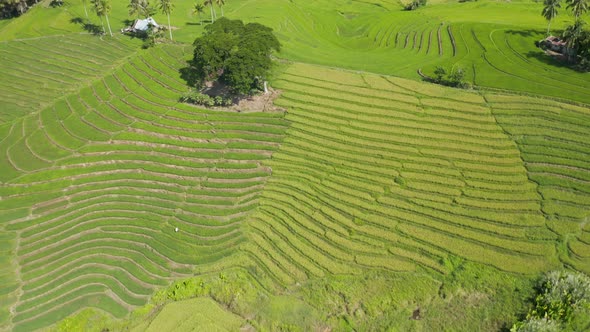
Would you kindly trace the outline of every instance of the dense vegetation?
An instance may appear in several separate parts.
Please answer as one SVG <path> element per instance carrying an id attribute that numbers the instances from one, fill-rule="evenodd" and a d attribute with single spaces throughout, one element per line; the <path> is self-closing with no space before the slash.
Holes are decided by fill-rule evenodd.
<path id="1" fill-rule="evenodd" d="M 3 19 L 15 17 L 23 14 L 32 6 L 39 1 L 33 0 L 0 0 L 0 19 L 5 18 Z"/>
<path id="2" fill-rule="evenodd" d="M 434 1 L 416 11 L 404 11 L 405 4 L 376 0 L 366 2 L 278 0 L 207 1 L 200 11 L 191 2 L 96 1 L 89 8 L 101 16 L 85 15 L 86 2 L 66 2 L 60 9 L 43 2 L 20 17 L 0 22 L 0 205 L 0 329 L 28 331 L 49 327 L 56 330 L 189 330 L 196 325 L 210 329 L 253 327 L 258 330 L 312 330 L 493 331 L 545 327 L 588 331 L 587 293 L 590 268 L 590 110 L 589 77 L 544 54 L 534 45 L 547 31 L 541 3 L 480 1 L 463 3 Z M 187 64 L 199 69 L 203 81 L 218 78 L 246 93 L 265 78 L 282 94 L 273 102 L 284 111 L 235 112 L 227 109 L 209 110 L 182 103 L 187 89 Z M 147 13 L 169 26 L 170 35 L 152 48 L 141 50 L 141 41 L 115 33 L 131 19 Z M 263 55 L 235 81 L 229 75 L 239 62 L 232 55 Z M 417 70 L 448 85 L 474 84 L 474 89 L 466 90 L 421 82 Z M 114 33 L 94 36 L 83 33 L 88 24 L 100 27 L 102 18 Z M 552 29 L 560 34 L 569 24 L 563 16 L 552 19 Z M 278 61 L 268 59 L 269 50 L 275 51 Z M 272 64 L 272 71 L 256 71 Z"/>
<path id="3" fill-rule="evenodd" d="M 280 51 L 280 43 L 269 28 L 257 23 L 244 24 L 241 20 L 230 20 L 226 18 L 221 18 L 210 25 L 206 26 L 204 34 L 194 41 L 194 57 L 190 63 L 192 72 L 189 76 L 195 76 L 197 86 L 202 87 L 205 83 L 218 80 L 228 86 L 234 94 L 247 94 L 257 90 L 262 90 L 266 75 L 271 67 L 271 51 Z"/>

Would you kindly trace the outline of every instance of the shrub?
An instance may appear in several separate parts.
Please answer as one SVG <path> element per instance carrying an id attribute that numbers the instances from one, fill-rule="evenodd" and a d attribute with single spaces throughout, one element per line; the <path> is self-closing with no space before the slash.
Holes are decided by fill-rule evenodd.
<path id="1" fill-rule="evenodd" d="M 422 6 L 425 6 L 427 2 L 427 0 L 414 0 L 409 4 L 405 6 L 407 7 L 403 8 L 408 11 L 414 10 Z"/>
<path id="2" fill-rule="evenodd" d="M 195 89 L 191 89 L 186 92 L 180 97 L 180 101 L 182 102 L 200 105 L 209 107 L 218 106 L 231 106 L 233 103 L 231 97 L 225 98 L 221 96 L 211 97 L 207 95 L 202 93 Z"/>
<path id="3" fill-rule="evenodd" d="M 465 75 L 465 71 L 461 67 L 457 67 L 457 69 L 450 73 L 449 73 L 445 67 L 437 66 L 434 72 L 435 78 L 430 80 L 442 85 L 450 86 L 465 89 L 471 89 L 472 85 L 468 82 L 464 82 Z"/>
<path id="4" fill-rule="evenodd" d="M 545 318 L 539 318 L 533 317 L 523 322 L 519 322 L 512 327 L 510 331 L 513 332 L 557 332 L 561 331 L 560 325 L 556 322 Z"/>
<path id="5" fill-rule="evenodd" d="M 590 279 L 586 274 L 563 271 L 554 271 L 548 273 L 542 278 L 538 287 L 533 307 L 527 315 L 527 320 L 515 323 L 510 331 L 514 332 L 541 331 L 573 331 L 586 330 L 590 324 Z"/>
<path id="6" fill-rule="evenodd" d="M 535 306 L 529 315 L 535 317 L 547 317 L 554 320 L 567 321 L 571 320 L 574 312 L 580 309 L 590 309 L 590 278 L 582 273 L 574 273 L 562 271 L 554 271 L 547 274 L 542 280 L 539 294 L 535 300 Z"/>
<path id="7" fill-rule="evenodd" d="M 437 66 L 434 72 L 434 73 L 436 77 L 436 82 L 440 83 L 447 74 L 447 72 L 445 68 L 441 66 Z"/>

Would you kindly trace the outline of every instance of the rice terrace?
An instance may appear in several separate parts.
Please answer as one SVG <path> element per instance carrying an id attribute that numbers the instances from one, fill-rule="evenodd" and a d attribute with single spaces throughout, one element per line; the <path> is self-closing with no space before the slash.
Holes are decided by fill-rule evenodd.
<path id="1" fill-rule="evenodd" d="M 590 0 L 312 0 L 126 0 L 0 0 L 0 331 L 576 331 L 590 331 Z"/>

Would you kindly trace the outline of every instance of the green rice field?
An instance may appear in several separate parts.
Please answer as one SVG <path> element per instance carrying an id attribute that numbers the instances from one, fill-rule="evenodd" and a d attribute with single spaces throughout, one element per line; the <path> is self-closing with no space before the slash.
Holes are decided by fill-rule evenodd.
<path id="1" fill-rule="evenodd" d="M 433 2 L 414 12 L 402 11 L 403 2 L 372 1 L 226 0 L 225 16 L 271 25 L 283 46 L 276 59 L 269 84 L 281 94 L 273 103 L 279 110 L 245 112 L 227 109 L 207 109 L 178 102 L 188 85 L 180 74 L 193 54 L 192 42 L 203 30 L 189 3 L 177 3 L 171 19 L 175 40 L 142 50 L 140 41 L 118 34 L 114 37 L 88 35 L 74 19 L 85 15 L 81 2 L 75 0 L 53 9 L 44 1 L 21 17 L 0 22 L 0 330 L 179 330 L 327 330 L 498 331 L 525 314 L 532 281 L 544 272 L 561 268 L 590 273 L 590 77 L 544 55 L 533 43 L 546 33 L 540 4 L 522 1 Z M 464 69 L 475 89 L 461 90 L 419 81 L 418 69 L 428 75 L 438 66 Z M 111 23 L 117 32 L 128 17 L 126 3 L 113 3 Z M 570 18 L 564 12 L 552 26 L 558 32 Z M 408 320 L 418 307 L 423 317 Z"/>

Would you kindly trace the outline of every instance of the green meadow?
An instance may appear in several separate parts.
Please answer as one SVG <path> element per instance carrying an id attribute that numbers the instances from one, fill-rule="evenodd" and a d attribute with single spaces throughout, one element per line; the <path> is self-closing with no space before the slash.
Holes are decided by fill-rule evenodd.
<path id="1" fill-rule="evenodd" d="M 270 25 L 283 46 L 276 55 L 269 85 L 281 92 L 273 104 L 281 110 L 246 112 L 198 107 L 178 101 L 188 87 L 181 74 L 193 54 L 192 41 L 204 31 L 191 2 L 177 2 L 171 17 L 174 39 L 143 50 L 140 41 L 118 33 L 130 21 L 126 2 L 113 2 L 110 20 L 115 37 L 90 35 L 78 21 L 85 18 L 83 2 L 71 0 L 53 9 L 46 0 L 19 17 L 0 22 L 0 331 L 75 330 L 191 331 L 195 330 L 346 331 L 494 331 L 507 330 L 527 312 L 535 281 L 547 270 L 567 269 L 590 274 L 590 77 L 550 58 L 533 44 L 547 33 L 540 3 L 528 1 L 433 1 L 414 11 L 403 11 L 403 2 L 379 1 L 226 0 L 225 17 Z M 432 76 L 436 66 L 463 70 L 474 89 L 458 89 L 422 82 L 418 71 Z M 564 9 L 551 26 L 556 35 L 573 20 Z M 159 12 L 154 18 L 163 25 L 167 18 Z M 100 25 L 99 19 L 90 12 L 90 23 Z M 208 7 L 202 17 L 209 24 Z"/>

